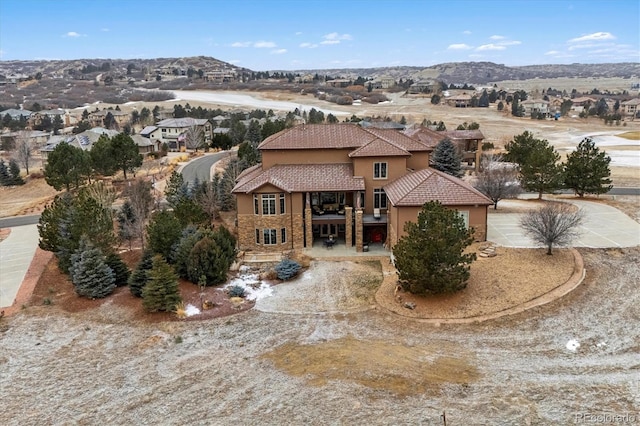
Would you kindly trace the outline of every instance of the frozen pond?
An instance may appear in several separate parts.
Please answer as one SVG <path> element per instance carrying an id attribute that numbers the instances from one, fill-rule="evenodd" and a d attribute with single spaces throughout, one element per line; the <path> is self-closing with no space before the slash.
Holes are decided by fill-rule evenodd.
<path id="1" fill-rule="evenodd" d="M 346 116 L 351 114 L 346 112 L 333 110 L 299 103 L 264 99 L 252 95 L 244 94 L 239 94 L 234 92 L 194 91 L 172 90 L 170 91 L 175 94 L 176 98 L 166 102 L 194 101 L 218 104 L 224 104 L 239 107 L 251 107 L 266 110 L 292 111 L 296 109 L 304 110 L 308 111 L 314 108 L 326 114 L 332 114 L 335 116 Z"/>

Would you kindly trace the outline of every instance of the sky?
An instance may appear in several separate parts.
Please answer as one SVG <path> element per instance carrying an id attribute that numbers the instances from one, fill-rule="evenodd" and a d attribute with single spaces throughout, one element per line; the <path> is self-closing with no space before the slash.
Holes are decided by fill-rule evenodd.
<path id="1" fill-rule="evenodd" d="M 429 66 L 447 62 L 488 61 L 511 66 L 545 64 L 640 62 L 640 0 L 540 0 L 536 1 L 502 0 L 366 0 L 252 0 L 0 0 L 0 60 L 109 59 L 208 56 L 242 67 L 260 71 L 407 66 Z"/>

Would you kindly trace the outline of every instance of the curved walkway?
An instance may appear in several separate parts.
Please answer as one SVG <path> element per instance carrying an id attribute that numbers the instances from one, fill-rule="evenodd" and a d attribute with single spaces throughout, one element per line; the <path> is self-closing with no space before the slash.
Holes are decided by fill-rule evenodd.
<path id="1" fill-rule="evenodd" d="M 640 245 L 640 224 L 627 216 L 619 210 L 606 204 L 582 200 L 554 200 L 571 203 L 579 207 L 585 213 L 585 219 L 580 230 L 580 236 L 571 244 L 575 247 L 603 248 L 618 247 L 631 247 Z M 519 225 L 519 221 L 522 214 L 518 213 L 496 213 L 492 215 L 491 211 L 488 216 L 488 223 L 487 240 L 505 247 L 540 247 L 527 236 Z"/>

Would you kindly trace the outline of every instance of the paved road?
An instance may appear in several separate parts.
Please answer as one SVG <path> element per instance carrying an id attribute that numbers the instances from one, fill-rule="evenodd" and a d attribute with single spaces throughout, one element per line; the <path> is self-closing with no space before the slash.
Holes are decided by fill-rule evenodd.
<path id="1" fill-rule="evenodd" d="M 209 154 L 191 161 L 183 166 L 180 171 L 182 174 L 185 182 L 192 184 L 196 181 L 196 177 L 201 182 L 211 180 L 211 169 L 214 164 L 215 163 L 223 158 L 235 155 L 235 151 L 222 151 L 217 153 Z"/>
<path id="2" fill-rule="evenodd" d="M 40 216 L 38 213 L 37 215 L 30 215 L 9 217 L 0 219 L 0 228 L 8 228 L 29 225 L 38 224 Z"/>

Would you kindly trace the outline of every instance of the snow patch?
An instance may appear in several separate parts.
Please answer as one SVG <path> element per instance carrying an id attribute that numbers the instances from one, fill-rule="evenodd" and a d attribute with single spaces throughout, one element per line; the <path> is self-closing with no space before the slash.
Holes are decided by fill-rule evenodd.
<path id="1" fill-rule="evenodd" d="M 237 286 L 242 287 L 245 291 L 245 298 L 250 301 L 256 301 L 273 295 L 273 288 L 267 283 L 260 280 L 258 274 L 243 273 L 233 279 L 222 288 L 222 290 Z"/>
<path id="2" fill-rule="evenodd" d="M 202 312 L 198 308 L 191 304 L 188 304 L 185 309 L 185 315 L 188 317 L 200 314 Z"/>
<path id="3" fill-rule="evenodd" d="M 580 343 L 575 339 L 572 339 L 568 341 L 566 345 L 566 348 L 571 351 L 574 352 L 580 347 Z"/>

